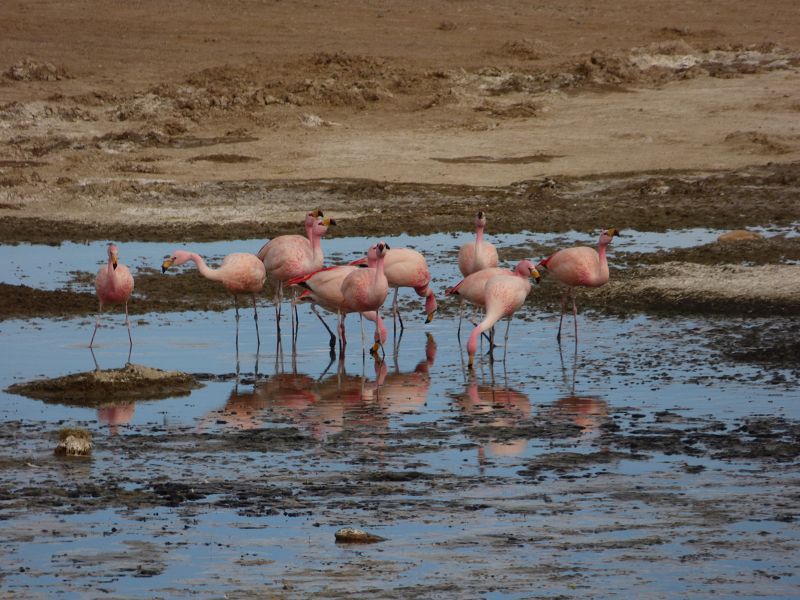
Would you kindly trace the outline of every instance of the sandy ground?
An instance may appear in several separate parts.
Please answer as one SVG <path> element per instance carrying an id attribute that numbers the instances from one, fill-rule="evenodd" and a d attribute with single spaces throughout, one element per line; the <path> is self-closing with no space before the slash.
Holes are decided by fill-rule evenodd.
<path id="1" fill-rule="evenodd" d="M 236 236 L 231 223 L 259 224 L 267 233 L 280 224 L 295 223 L 307 206 L 345 195 L 340 217 L 370 216 L 367 227 L 378 235 L 384 227 L 372 212 L 393 206 L 394 197 L 415 199 L 455 188 L 461 196 L 477 195 L 493 207 L 511 193 L 510 184 L 534 180 L 548 185 L 563 178 L 672 170 L 729 171 L 770 162 L 788 164 L 800 159 L 800 53 L 800 18 L 792 2 L 772 2 L 768 10 L 748 3 L 686 2 L 666 6 L 634 1 L 606 3 L 601 9 L 573 1 L 524 6 L 514 2 L 433 2 L 422 8 L 390 3 L 333 2 L 329 3 L 236 2 L 231 11 L 198 2 L 138 3 L 9 2 L 0 7 L 0 140 L 0 219 L 23 242 L 28 218 L 93 226 L 81 234 L 103 239 L 125 227 L 164 224 L 215 224 L 222 239 Z M 463 217 L 465 205 L 447 201 L 442 217 Z M 391 183 L 440 185 L 412 193 Z M 351 189 L 328 180 L 370 180 Z M 546 225 L 570 227 L 569 216 Z M 552 200 L 536 214 L 555 210 Z"/>

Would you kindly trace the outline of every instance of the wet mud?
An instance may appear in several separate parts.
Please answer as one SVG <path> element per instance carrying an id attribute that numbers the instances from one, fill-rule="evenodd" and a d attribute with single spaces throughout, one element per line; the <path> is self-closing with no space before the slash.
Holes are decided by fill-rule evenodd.
<path id="1" fill-rule="evenodd" d="M 285 214 L 302 206 L 319 207 L 337 219 L 336 236 L 385 236 L 402 234 L 420 235 L 444 231 L 470 231 L 476 210 L 486 210 L 491 217 L 491 230 L 498 234 L 531 231 L 535 232 L 594 231 L 601 227 L 647 231 L 665 231 L 699 227 L 732 230 L 758 226 L 788 226 L 799 222 L 800 163 L 770 164 L 737 170 L 714 172 L 621 173 L 602 176 L 550 178 L 518 182 L 507 187 L 485 187 L 400 183 L 363 180 L 215 182 L 179 185 L 167 182 L 116 182 L 66 187 L 66 197 L 99 198 L 118 197 L 121 203 L 164 208 L 190 202 L 194 208 L 213 207 L 215 213 L 227 206 L 226 214 L 235 214 L 234 203 L 259 204 L 280 195 Z M 179 217 L 144 223 L 118 222 L 94 223 L 64 219 L 56 226 L 47 218 L 0 216 L 0 238 L 7 243 L 24 242 L 56 245 L 64 241 L 114 240 L 120 242 L 131 240 L 185 242 L 266 238 L 297 232 L 299 217 L 291 221 L 274 214 L 274 200 L 270 203 L 271 216 L 258 221 L 225 217 L 209 224 L 200 212 L 189 220 Z"/>

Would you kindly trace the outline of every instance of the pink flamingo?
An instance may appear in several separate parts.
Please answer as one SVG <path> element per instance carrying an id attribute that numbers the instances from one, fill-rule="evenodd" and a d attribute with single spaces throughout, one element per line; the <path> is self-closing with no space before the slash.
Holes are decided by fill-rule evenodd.
<path id="1" fill-rule="evenodd" d="M 398 291 L 400 287 L 409 287 L 414 289 L 418 296 L 425 298 L 426 324 L 431 322 L 437 309 L 437 303 L 433 292 L 430 287 L 431 276 L 424 256 L 416 250 L 405 248 L 398 248 L 388 250 L 384 259 L 384 271 L 390 288 L 394 288 L 394 297 L 392 306 L 393 320 L 399 319 L 401 331 L 405 328 L 397 308 Z M 368 262 L 366 258 L 362 258 L 350 264 L 363 264 Z"/>
<path id="2" fill-rule="evenodd" d="M 469 369 L 472 369 L 479 336 L 488 329 L 492 328 L 497 321 L 504 317 L 508 319 L 508 323 L 505 336 L 504 361 L 507 350 L 508 335 L 513 314 L 522 306 L 531 288 L 530 277 L 538 280 L 539 274 L 533 264 L 528 261 L 527 275 L 521 276 L 495 275 L 486 281 L 484 294 L 485 318 L 475 327 L 468 340 L 467 349 L 469 357 Z M 490 345 L 490 354 L 492 349 Z"/>
<path id="3" fill-rule="evenodd" d="M 619 230 L 612 228 L 601 231 L 597 250 L 586 246 L 574 247 L 561 250 L 544 259 L 538 263 L 536 267 L 542 267 L 565 286 L 561 303 L 561 312 L 557 337 L 557 342 L 561 341 L 561 330 L 568 297 L 572 300 L 576 345 L 578 336 L 577 311 L 575 300 L 575 286 L 599 287 L 607 283 L 609 279 L 609 269 L 606 257 L 606 248 L 615 235 L 620 235 Z"/>
<path id="4" fill-rule="evenodd" d="M 338 326 L 340 343 L 340 352 L 343 352 L 346 342 L 344 326 L 345 315 L 352 312 L 362 313 L 372 311 L 378 312 L 388 294 L 388 281 L 384 272 L 384 258 L 390 247 L 382 241 L 370 248 L 368 252 L 368 259 L 375 262 L 375 267 L 359 268 L 349 273 L 343 280 L 341 285 L 342 303 L 338 310 L 339 316 L 339 322 Z"/>
<path id="5" fill-rule="evenodd" d="M 479 211 L 476 216 L 475 222 L 476 228 L 476 237 L 475 241 L 464 244 L 460 249 L 458 255 L 458 260 L 459 268 L 463 276 L 467 276 L 482 269 L 496 267 L 499 261 L 496 249 L 491 243 L 484 241 L 483 236 L 486 223 L 485 212 Z"/>
<path id="6" fill-rule="evenodd" d="M 262 260 L 270 278 L 277 282 L 277 287 L 275 300 L 278 331 L 280 331 L 281 304 L 283 297 L 283 287 L 288 280 L 322 269 L 324 257 L 321 246 L 321 240 L 327 231 L 328 226 L 337 224 L 334 219 L 322 219 L 323 213 L 319 209 L 308 213 L 305 220 L 306 237 L 298 235 L 286 235 L 277 237 L 267 242 L 257 253 L 258 258 Z M 292 330 L 294 334 L 296 314 L 292 313 Z"/>
<path id="7" fill-rule="evenodd" d="M 322 317 L 316 310 L 315 305 L 321 306 L 327 311 L 338 314 L 344 303 L 344 297 L 341 290 L 343 281 L 351 273 L 361 269 L 355 265 L 343 265 L 324 268 L 310 274 L 295 278 L 286 282 L 286 286 L 299 285 L 306 288 L 296 299 L 296 301 L 310 301 L 312 310 L 322 323 L 330 335 L 330 344 L 331 352 L 335 347 L 336 337 Z M 363 311 L 361 315 L 376 324 L 376 328 L 374 336 L 375 344 L 372 350 L 373 354 L 386 340 L 388 333 L 384 324 L 377 311 Z"/>
<path id="8" fill-rule="evenodd" d="M 262 290 L 266 279 L 266 270 L 261 260 L 255 255 L 248 253 L 233 253 L 226 256 L 219 268 L 215 269 L 208 267 L 202 258 L 196 253 L 176 250 L 162 263 L 162 273 L 174 265 L 181 265 L 189 261 L 193 261 L 201 275 L 208 279 L 221 282 L 227 290 L 233 294 L 236 320 L 236 346 L 238 351 L 238 342 L 239 316 L 237 295 L 242 294 L 251 294 L 253 299 L 254 316 L 258 347 L 260 344 L 256 298 L 255 294 Z"/>
<path id="9" fill-rule="evenodd" d="M 95 288 L 99 303 L 99 310 L 96 320 L 96 325 L 91 338 L 89 346 L 91 348 L 98 328 L 100 324 L 100 314 L 106 304 L 125 304 L 125 323 L 128 329 L 129 339 L 129 347 L 132 347 L 132 338 L 128 310 L 128 301 L 134 288 L 134 280 L 128 267 L 118 262 L 118 247 L 112 243 L 107 246 L 108 262 L 107 266 L 101 268 L 98 272 L 95 279 Z"/>
<path id="10" fill-rule="evenodd" d="M 485 287 L 488 280 L 497 275 L 516 276 L 526 278 L 536 269 L 530 260 L 521 260 L 513 270 L 496 267 L 483 269 L 469 275 L 453 287 L 447 288 L 445 292 L 445 296 L 457 295 L 462 299 L 480 308 L 485 307 Z M 460 338 L 461 320 L 461 310 L 457 334 Z M 540 281 L 537 270 L 536 283 Z"/>

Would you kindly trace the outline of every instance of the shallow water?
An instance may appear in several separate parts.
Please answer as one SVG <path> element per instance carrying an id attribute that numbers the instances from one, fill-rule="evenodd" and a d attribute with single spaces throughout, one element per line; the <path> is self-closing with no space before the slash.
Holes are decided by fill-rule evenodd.
<path id="1" fill-rule="evenodd" d="M 282 354 L 278 351 L 272 309 L 261 306 L 261 347 L 257 348 L 251 310 L 242 310 L 237 371 L 233 310 L 141 315 L 134 319 L 132 363 L 202 374 L 207 386 L 182 397 L 93 409 L 46 403 L 0 391 L 1 422 L 19 422 L 25 433 L 2 436 L 2 457 L 25 462 L 1 472 L 2 489 L 69 487 L 110 480 L 127 492 L 180 483 L 205 490 L 199 499 L 159 505 L 91 502 L 27 511 L 16 510 L 5 495 L 0 506 L 6 540 L 0 546 L 6 567 L 0 580 L 2 593 L 46 595 L 58 590 L 77 597 L 98 590 L 133 597 L 197 593 L 204 598 L 236 593 L 332 596 L 399 588 L 429 596 L 527 597 L 537 587 L 546 596 L 616 595 L 792 594 L 798 584 L 796 551 L 800 535 L 791 507 L 783 508 L 786 478 L 797 480 L 796 463 L 723 458 L 711 452 L 679 454 L 648 448 L 642 457 L 622 453 L 583 466 L 537 470 L 537 461 L 564 452 L 591 455 L 607 453 L 609 424 L 631 434 L 656 425 L 665 410 L 676 420 L 668 427 L 683 431 L 712 424 L 717 432 L 729 434 L 754 415 L 800 419 L 793 373 L 725 360 L 708 340 L 714 331 L 737 326 L 728 319 L 579 316 L 581 341 L 575 346 L 569 320 L 563 345 L 556 344 L 557 314 L 537 314 L 513 323 L 505 362 L 480 359 L 474 374 L 467 374 L 454 320 L 440 317 L 426 327 L 421 304 L 407 292 L 406 330 L 396 348 L 389 339 L 383 364 L 362 353 L 358 319 L 348 317 L 349 346 L 343 363 L 329 363 L 327 334 L 304 306 L 294 358 L 285 322 Z M 93 356 L 87 346 L 93 318 L 8 320 L 0 323 L 3 349 L 0 389 L 17 382 L 94 369 L 122 367 L 128 358 L 127 334 L 119 312 L 106 314 Z M 31 271 L 28 286 L 54 272 L 62 280 L 102 255 L 103 244 L 0 248 L 5 280 Z M 91 461 L 66 461 L 52 458 L 53 433 L 63 426 L 85 426 L 94 432 L 96 448 Z M 297 446 L 236 446 L 234 433 L 265 430 L 299 432 Z M 389 539 L 371 546 L 334 545 L 333 532 L 341 526 L 362 527 Z M 166 252 L 160 244 L 125 244 L 121 249 L 132 266 L 156 265 Z M 444 254 L 454 245 L 453 235 L 389 239 Z M 332 239 L 329 251 L 344 260 L 358 256 L 366 239 Z M 204 244 L 201 250 L 212 257 L 259 244 Z M 629 242 L 638 250 L 663 243 L 644 236 Z M 553 426 L 539 435 L 516 427 L 546 422 Z M 451 265 L 435 272 L 440 281 L 454 276 Z M 232 440 L 232 447 L 220 453 L 214 446 Z"/>
<path id="2" fill-rule="evenodd" d="M 0 268 L 0 283 L 21 284 L 42 289 L 59 289 L 72 281 L 72 274 L 79 271 L 95 273 L 106 261 L 106 242 L 75 243 L 65 242 L 58 246 L 38 245 L 34 244 L 0 245 L 0 254 L 3 258 Z M 254 239 L 234 242 L 225 241 L 190 244 L 176 247 L 170 244 L 151 242 L 130 242 L 119 245 L 121 262 L 129 266 L 134 274 L 140 269 L 159 269 L 164 258 L 176 248 L 189 249 L 197 252 L 210 261 L 217 260 L 232 252 L 257 252 L 265 240 Z M 449 285 L 461 279 L 452 257 L 460 245 L 474 238 L 473 233 L 438 233 L 420 236 L 403 235 L 386 237 L 385 241 L 392 247 L 412 247 L 426 254 L 434 281 Z M 608 252 L 634 252 L 641 253 L 692 247 L 712 243 L 724 230 L 694 228 L 664 232 L 644 232 L 625 230 L 622 236 L 615 238 Z M 531 248 L 531 260 L 544 258 L 543 248 L 566 247 L 577 244 L 596 245 L 597 235 L 572 231 L 556 234 L 526 232 L 498 235 L 487 234 L 486 239 L 501 249 L 514 247 Z M 373 238 L 353 237 L 347 238 L 337 237 L 334 232 L 323 241 L 327 264 L 334 264 L 351 261 L 365 254 L 368 247 L 376 242 Z M 800 224 L 784 228 L 751 228 L 766 237 L 781 235 L 788 237 L 800 236 Z M 74 289 L 90 289 L 92 285 L 88 285 Z"/>

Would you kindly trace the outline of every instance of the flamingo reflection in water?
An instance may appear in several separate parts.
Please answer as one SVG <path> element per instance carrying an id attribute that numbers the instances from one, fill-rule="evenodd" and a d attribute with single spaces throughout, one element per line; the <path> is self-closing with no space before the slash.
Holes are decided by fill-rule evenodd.
<path id="1" fill-rule="evenodd" d="M 565 391 L 564 395 L 550 406 L 544 408 L 543 412 L 553 420 L 572 423 L 580 428 L 580 437 L 598 435 L 601 426 L 609 420 L 608 411 L 608 403 L 599 397 L 584 395 L 578 395 L 576 391 L 577 365 L 578 356 L 576 351 L 571 368 L 569 370 L 564 362 L 563 352 L 561 358 L 562 377 Z"/>
<path id="2" fill-rule="evenodd" d="M 425 349 L 425 356 L 416 366 L 413 371 L 401 373 L 398 362 L 398 349 L 396 348 L 394 354 L 394 370 L 390 374 L 387 368 L 385 374 L 379 381 L 377 392 L 378 402 L 390 413 L 395 414 L 411 412 L 415 412 L 425 405 L 431 381 L 429 372 L 436 358 L 437 346 L 433 337 L 430 333 L 426 333 L 427 339 Z"/>
<path id="3" fill-rule="evenodd" d="M 486 442 L 482 439 L 478 451 L 478 462 L 481 469 L 485 463 L 487 450 L 491 456 L 519 456 L 527 449 L 527 438 L 500 439 L 500 434 L 507 428 L 515 427 L 521 420 L 531 417 L 531 405 L 527 395 L 513 389 L 492 384 L 481 384 L 473 377 L 468 382 L 464 393 L 458 396 L 457 403 L 462 414 L 475 424 L 483 427 L 496 428 L 498 435 L 494 440 Z"/>
<path id="4" fill-rule="evenodd" d="M 108 425 L 110 434 L 113 435 L 117 434 L 120 426 L 127 425 L 132 420 L 135 410 L 135 402 L 102 406 L 97 408 L 97 417 L 99 422 L 104 425 Z"/>

